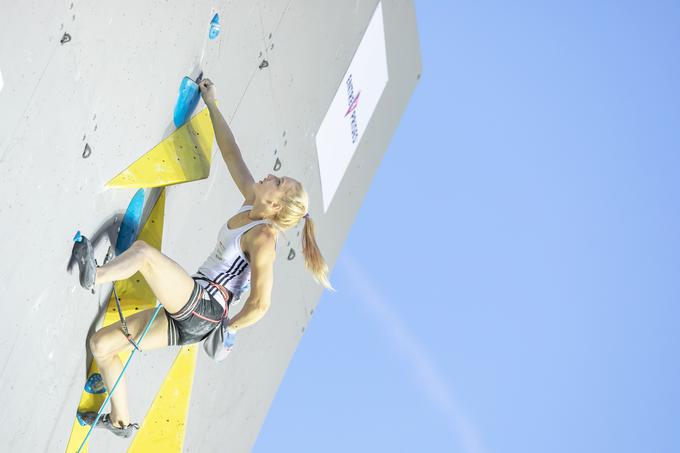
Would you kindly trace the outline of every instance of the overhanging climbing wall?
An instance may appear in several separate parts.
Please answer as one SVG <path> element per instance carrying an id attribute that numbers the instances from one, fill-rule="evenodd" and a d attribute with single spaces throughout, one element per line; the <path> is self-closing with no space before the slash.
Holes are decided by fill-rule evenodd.
<path id="1" fill-rule="evenodd" d="M 317 223 L 319 246 L 332 267 L 421 71 L 412 1 L 313 2 L 288 0 L 164 2 L 5 2 L 0 17 L 0 284 L 4 321 L 0 336 L 0 390 L 3 396 L 0 430 L 6 451 L 66 451 L 74 426 L 74 415 L 91 362 L 86 338 L 103 323 L 110 300 L 110 286 L 90 295 L 79 287 L 76 275 L 66 271 L 75 230 L 100 239 L 95 249 L 100 262 L 114 237 L 122 215 L 137 187 L 148 188 L 144 220 L 162 223 L 161 250 L 192 273 L 213 248 L 219 228 L 243 202 L 212 139 L 201 102 L 189 128 L 175 129 L 173 111 L 181 78 L 200 69 L 217 85 L 219 104 L 256 179 L 270 172 L 300 179 L 310 194 L 310 210 Z M 278 242 L 272 308 L 259 323 L 240 332 L 237 346 L 225 363 L 212 363 L 202 351 L 174 348 L 137 354 L 127 372 L 131 417 L 144 425 L 134 439 L 119 439 L 106 432 L 95 432 L 89 443 L 90 451 L 218 451 L 245 452 L 252 448 L 276 391 L 322 291 L 303 268 L 299 229 L 291 229 Z M 221 32 L 215 40 L 207 40 L 208 24 L 216 11 L 220 14 Z M 151 208 L 163 202 L 163 213 Z"/>

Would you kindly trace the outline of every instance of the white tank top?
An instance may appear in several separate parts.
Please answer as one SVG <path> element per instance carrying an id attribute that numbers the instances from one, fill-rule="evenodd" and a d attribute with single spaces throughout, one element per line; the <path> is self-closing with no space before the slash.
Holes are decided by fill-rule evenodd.
<path id="1" fill-rule="evenodd" d="M 250 265 L 241 248 L 240 243 L 241 236 L 246 232 L 257 225 L 271 223 L 267 220 L 257 220 L 235 229 L 229 229 L 226 222 L 219 231 L 217 244 L 215 248 L 194 276 L 208 279 L 221 285 L 233 294 L 232 304 L 238 300 L 243 292 L 250 288 Z M 197 280 L 198 283 L 224 307 L 226 302 L 219 290 L 204 280 Z M 252 210 L 252 205 L 244 205 L 237 213 Z"/>

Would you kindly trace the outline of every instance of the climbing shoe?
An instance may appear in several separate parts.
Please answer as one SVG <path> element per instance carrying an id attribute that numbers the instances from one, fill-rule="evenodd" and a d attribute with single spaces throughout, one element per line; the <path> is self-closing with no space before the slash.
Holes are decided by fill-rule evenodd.
<path id="1" fill-rule="evenodd" d="M 123 428 L 114 426 L 110 418 L 110 414 L 106 413 L 107 414 L 102 414 L 95 427 L 96 428 L 103 428 L 109 430 L 119 437 L 128 438 L 132 436 L 135 431 L 139 429 L 139 425 L 136 423 L 132 423 Z M 77 418 L 81 424 L 92 425 L 97 416 L 97 412 L 77 412 Z"/>
<path id="2" fill-rule="evenodd" d="M 97 266 L 92 245 L 89 239 L 78 232 L 74 238 L 74 242 L 72 254 L 78 265 L 79 269 L 79 275 L 80 285 L 87 290 L 93 290 L 95 283 L 96 270 Z"/>

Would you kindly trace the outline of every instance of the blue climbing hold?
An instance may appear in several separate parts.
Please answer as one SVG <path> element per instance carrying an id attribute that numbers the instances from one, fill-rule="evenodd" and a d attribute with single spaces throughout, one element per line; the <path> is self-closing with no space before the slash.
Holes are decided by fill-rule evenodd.
<path id="1" fill-rule="evenodd" d="M 182 81 L 179 88 L 179 94 L 174 113 L 174 125 L 178 128 L 184 124 L 188 120 L 195 109 L 200 98 L 200 91 L 197 82 L 186 76 L 185 76 Z"/>
<path id="2" fill-rule="evenodd" d="M 115 251 L 117 256 L 121 254 L 130 247 L 137 237 L 139 232 L 140 224 L 144 203 L 144 190 L 139 188 L 130 202 L 122 220 L 115 246 Z"/>
<path id="3" fill-rule="evenodd" d="M 82 236 L 80 231 L 79 229 L 73 239 L 74 242 L 81 242 L 82 240 Z"/>
<path id="4" fill-rule="evenodd" d="M 93 373 L 87 380 L 84 388 L 86 392 L 93 394 L 99 394 L 106 393 L 107 390 L 102 378 L 102 376 L 98 373 Z"/>
<path id="5" fill-rule="evenodd" d="M 87 423 L 82 417 L 79 411 L 78 413 L 77 411 L 76 416 L 76 417 L 80 425 L 83 426 L 83 427 L 88 425 Z"/>
<path id="6" fill-rule="evenodd" d="M 212 19 L 210 23 L 209 35 L 209 39 L 213 40 L 214 39 L 219 35 L 221 28 L 220 24 L 219 23 L 219 14 L 216 13 Z"/>

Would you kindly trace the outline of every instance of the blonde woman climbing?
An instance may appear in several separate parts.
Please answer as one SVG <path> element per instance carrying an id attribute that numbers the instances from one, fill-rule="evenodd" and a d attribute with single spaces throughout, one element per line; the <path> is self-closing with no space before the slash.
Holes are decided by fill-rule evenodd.
<path id="1" fill-rule="evenodd" d="M 269 175 L 256 182 L 243 159 L 230 128 L 216 105 L 216 86 L 208 79 L 200 81 L 201 96 L 208 107 L 218 146 L 234 182 L 244 198 L 243 205 L 220 229 L 216 246 L 196 272 L 191 276 L 177 263 L 143 241 L 135 241 L 130 248 L 107 264 L 97 267 L 90 242 L 85 238 L 74 245 L 74 254 L 79 265 L 81 285 L 88 290 L 98 285 L 128 278 L 140 271 L 163 308 L 153 321 L 144 339 L 144 350 L 196 343 L 205 339 L 228 315 L 229 305 L 250 287 L 250 293 L 240 312 L 228 320 L 228 340 L 232 341 L 237 331 L 252 325 L 264 316 L 271 304 L 276 241 L 279 231 L 286 230 L 304 221 L 302 244 L 305 265 L 320 284 L 330 289 L 327 266 L 316 244 L 314 224 L 308 212 L 309 201 L 307 193 L 300 182 L 288 176 Z M 107 387 L 111 388 L 123 369 L 118 353 L 132 350 L 132 344 L 124 334 L 121 321 L 98 330 L 91 338 L 89 344 Z M 124 375 L 111 398 L 111 412 L 101 416 L 96 426 L 108 429 L 121 437 L 129 437 L 139 425 L 130 422 Z M 137 341 L 151 319 L 154 308 L 127 317 L 127 325 L 130 335 Z M 97 414 L 88 412 L 79 415 L 87 422 L 94 423 Z"/>

